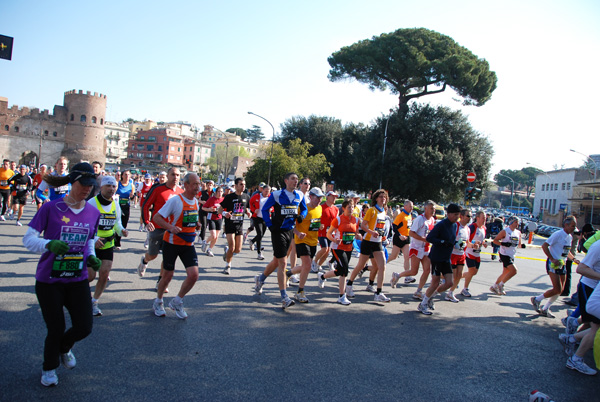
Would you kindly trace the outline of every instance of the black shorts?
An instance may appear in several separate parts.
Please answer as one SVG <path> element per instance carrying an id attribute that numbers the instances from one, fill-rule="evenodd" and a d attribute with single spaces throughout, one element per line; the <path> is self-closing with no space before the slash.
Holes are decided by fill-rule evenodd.
<path id="1" fill-rule="evenodd" d="M 13 203 L 15 204 L 26 205 L 27 203 L 27 195 L 26 193 L 22 195 L 13 196 Z"/>
<path id="2" fill-rule="evenodd" d="M 514 257 L 508 256 L 501 254 L 499 254 L 500 258 L 500 260 L 503 264 L 503 267 L 506 268 L 511 265 L 514 265 Z"/>
<path id="3" fill-rule="evenodd" d="M 441 261 L 443 262 L 435 261 L 431 261 L 431 272 L 432 276 L 440 276 L 450 274 L 452 274 L 452 267 L 450 262 L 448 261 Z"/>
<path id="4" fill-rule="evenodd" d="M 153 256 L 157 256 L 163 248 L 163 241 L 165 229 L 161 228 L 155 228 L 155 230 L 148 233 L 148 240 L 149 244 L 148 247 L 148 254 Z"/>
<path id="5" fill-rule="evenodd" d="M 335 271 L 334 271 L 336 276 L 340 276 L 345 277 L 348 275 L 349 269 L 349 263 L 352 255 L 352 251 L 347 251 L 335 249 L 332 249 L 332 252 L 337 264 Z"/>
<path id="6" fill-rule="evenodd" d="M 225 222 L 225 233 L 228 234 L 235 234 L 236 236 L 241 235 L 243 235 L 243 222 L 235 223 L 228 219 L 226 219 Z"/>
<path id="7" fill-rule="evenodd" d="M 271 231 L 271 235 L 273 250 L 273 254 L 275 258 L 282 258 L 286 257 L 290 246 L 293 240 L 293 229 L 283 231 Z"/>
<path id="8" fill-rule="evenodd" d="M 220 219 L 218 220 L 207 220 L 208 231 L 209 230 L 221 230 L 222 226 L 222 220 Z"/>
<path id="9" fill-rule="evenodd" d="M 312 259 L 313 259 L 316 253 L 316 244 L 315 246 L 311 246 L 305 243 L 296 243 L 296 256 L 299 258 L 303 256 L 308 256 Z"/>
<path id="10" fill-rule="evenodd" d="M 113 261 L 114 251 L 114 247 L 109 247 L 111 248 L 103 249 L 96 249 L 95 251 L 97 259 L 98 257 L 100 260 L 107 261 Z"/>
<path id="11" fill-rule="evenodd" d="M 174 271 L 177 257 L 179 257 L 186 269 L 190 267 L 198 266 L 198 260 L 196 251 L 194 246 L 178 245 L 174 245 L 165 241 L 163 244 L 163 266 L 166 271 Z"/>
<path id="12" fill-rule="evenodd" d="M 401 250 L 405 245 L 409 245 L 410 243 L 410 237 L 407 236 L 405 240 L 401 240 L 400 237 L 401 236 L 397 233 L 394 233 L 393 240 L 393 245 L 399 247 Z"/>
<path id="13" fill-rule="evenodd" d="M 319 236 L 318 239 L 319 244 L 321 248 L 326 248 L 330 247 L 331 243 L 331 239 L 330 241 L 327 237 L 323 237 Z"/>
<path id="14" fill-rule="evenodd" d="M 378 242 L 373 242 L 365 240 L 364 239 L 361 243 L 360 249 L 360 253 L 365 255 L 369 255 L 372 256 L 374 252 L 378 251 L 383 252 L 383 250 L 382 243 Z M 374 257 L 369 257 L 372 258 Z"/>
<path id="15" fill-rule="evenodd" d="M 579 309 L 581 314 L 582 322 L 587 323 L 591 322 L 596 324 L 600 324 L 600 318 L 588 313 L 586 309 L 587 300 L 591 295 L 594 289 L 580 282 L 579 283 L 577 289 L 579 301 Z"/>
<path id="16" fill-rule="evenodd" d="M 479 269 L 480 267 L 480 261 L 478 261 L 474 259 L 472 259 L 467 256 L 466 259 L 466 264 L 468 268 L 474 268 Z"/>

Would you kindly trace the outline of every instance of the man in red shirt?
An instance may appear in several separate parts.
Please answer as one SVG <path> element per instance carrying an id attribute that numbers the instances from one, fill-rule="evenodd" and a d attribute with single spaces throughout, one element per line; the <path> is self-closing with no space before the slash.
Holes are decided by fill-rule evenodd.
<path id="1" fill-rule="evenodd" d="M 165 204 L 170 198 L 183 192 L 183 191 L 178 185 L 180 174 L 179 168 L 171 167 L 167 173 L 167 182 L 153 186 L 147 194 L 144 202 L 142 206 L 142 218 L 148 232 L 149 245 L 148 250 L 142 258 L 138 267 L 138 276 L 143 277 L 150 261 L 154 260 L 158 255 L 162 248 L 165 229 L 155 221 L 155 215 Z M 161 272 L 157 282 L 157 287 L 164 273 L 164 269 L 161 263 Z M 150 220 L 150 211 L 154 211 Z"/>
<path id="2" fill-rule="evenodd" d="M 43 203 L 43 200 L 42 200 L 36 196 L 35 197 L 35 193 L 37 190 L 38 186 L 42 183 L 43 179 L 43 178 L 47 172 L 47 166 L 43 164 L 41 164 L 39 169 L 39 173 L 34 177 L 33 182 L 32 194 L 34 194 L 34 199 L 35 199 L 37 205 L 37 209 L 38 211 Z"/>
<path id="3" fill-rule="evenodd" d="M 313 272 L 318 272 L 319 269 L 325 262 L 328 257 L 331 250 L 331 242 L 327 236 L 327 232 L 333 220 L 336 219 L 339 213 L 339 209 L 334 205 L 335 201 L 339 195 L 334 191 L 329 191 L 326 195 L 326 200 L 322 205 L 322 213 L 321 220 L 322 228 L 318 233 L 318 237 L 320 248 L 315 257 L 312 269 Z M 330 262 L 330 270 L 333 268 Z"/>

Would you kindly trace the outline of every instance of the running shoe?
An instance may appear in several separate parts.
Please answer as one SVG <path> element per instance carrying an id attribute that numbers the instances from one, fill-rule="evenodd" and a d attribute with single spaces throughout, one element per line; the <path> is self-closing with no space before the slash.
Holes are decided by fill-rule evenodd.
<path id="1" fill-rule="evenodd" d="M 343 294 L 342 296 L 338 298 L 337 303 L 344 305 L 350 305 L 351 303 L 351 302 L 346 296 L 346 294 Z"/>
<path id="2" fill-rule="evenodd" d="M 433 302 L 433 297 L 428 300 L 427 306 L 429 310 L 435 310 L 434 301 Z"/>
<path id="3" fill-rule="evenodd" d="M 533 305 L 535 311 L 539 313 L 540 313 L 540 304 L 542 303 L 537 301 L 535 296 L 532 296 L 530 300 L 531 300 L 531 304 Z"/>
<path id="4" fill-rule="evenodd" d="M 139 229 L 140 233 L 141 232 L 145 229 L 144 228 L 143 224 L 140 224 Z"/>
<path id="5" fill-rule="evenodd" d="M 415 299 L 419 300 L 423 300 L 423 295 L 422 291 L 416 291 L 413 295 L 412 297 Z"/>
<path id="6" fill-rule="evenodd" d="M 99 308 L 98 306 L 98 302 L 96 301 L 97 302 L 92 302 L 92 308 L 93 316 L 102 316 L 102 312 Z"/>
<path id="7" fill-rule="evenodd" d="M 559 334 L 558 338 L 565 352 L 569 357 L 573 355 L 575 353 L 576 349 L 576 342 L 570 335 L 564 334 Z"/>
<path id="8" fill-rule="evenodd" d="M 384 295 L 386 294 L 382 293 L 378 293 L 380 294 L 375 294 L 374 299 L 375 302 L 391 302 L 391 299 Z"/>
<path id="9" fill-rule="evenodd" d="M 229 275 L 230 275 L 231 269 L 231 267 L 229 266 L 227 266 L 223 269 L 222 274 Z"/>
<path id="10" fill-rule="evenodd" d="M 4 216 L 5 215 L 0 215 L 0 221 L 5 221 L 6 220 Z M 54 371 L 53 369 L 52 371 Z"/>
<path id="11" fill-rule="evenodd" d="M 497 285 L 495 284 L 491 286 L 490 289 L 491 292 L 497 295 L 501 295 L 500 291 Z"/>
<path id="12" fill-rule="evenodd" d="M 506 295 L 506 293 L 504 289 L 504 284 L 500 284 L 499 283 L 498 288 L 500 295 Z"/>
<path id="13" fill-rule="evenodd" d="M 60 356 L 61 361 L 63 366 L 68 369 L 73 369 L 76 365 L 76 359 L 74 355 L 70 349 L 67 353 L 62 353 Z"/>
<path id="14" fill-rule="evenodd" d="M 404 283 L 406 284 L 410 284 L 416 282 L 416 279 L 413 277 L 408 276 L 410 277 L 405 277 Z"/>
<path id="15" fill-rule="evenodd" d="M 224 253 L 222 257 L 224 262 L 225 261 L 226 262 L 227 255 L 229 248 L 228 246 L 225 246 Z"/>
<path id="16" fill-rule="evenodd" d="M 148 245 L 149 241 L 147 237 L 144 243 L 144 248 L 147 249 L 148 247 Z"/>
<path id="17" fill-rule="evenodd" d="M 346 291 L 345 292 L 346 296 L 350 298 L 354 298 L 355 296 L 354 292 L 353 291 L 353 287 L 351 285 L 347 285 L 346 287 Z"/>
<path id="18" fill-rule="evenodd" d="M 114 250 L 119 251 L 121 250 L 121 247 L 120 246 L 116 246 L 115 245 Z"/>
<path id="19" fill-rule="evenodd" d="M 250 251 L 254 251 L 255 249 L 255 247 L 254 242 L 250 241 L 250 243 L 249 247 Z"/>
<path id="20" fill-rule="evenodd" d="M 283 299 L 282 297 L 282 309 L 285 309 L 296 304 L 295 303 L 290 297 L 286 295 Z"/>
<path id="21" fill-rule="evenodd" d="M 566 325 L 565 333 L 569 335 L 575 334 L 576 333 L 579 326 L 578 318 L 574 317 L 567 317 L 566 320 Z"/>
<path id="22" fill-rule="evenodd" d="M 377 289 L 376 290 L 375 286 L 369 284 L 369 286 L 368 284 L 365 290 L 369 292 L 375 293 Z"/>
<path id="23" fill-rule="evenodd" d="M 209 249 L 206 250 L 206 255 L 210 257 L 214 257 L 214 255 L 212 251 L 213 250 L 209 248 Z"/>
<path id="24" fill-rule="evenodd" d="M 265 258 L 262 252 L 258 254 L 257 257 L 258 260 L 264 260 Z"/>
<path id="25" fill-rule="evenodd" d="M 51 370 L 47 371 L 42 371 L 41 381 L 42 385 L 47 386 L 45 387 L 56 386 L 58 383 L 58 378 L 55 370 Z"/>
<path id="26" fill-rule="evenodd" d="M 594 375 L 598 372 L 597 371 L 587 366 L 583 360 L 577 360 L 577 361 L 573 359 L 572 355 L 567 361 L 566 366 L 567 368 L 579 371 L 581 373 L 588 375 Z"/>
<path id="27" fill-rule="evenodd" d="M 322 272 L 318 273 L 318 284 L 319 288 L 323 289 L 325 287 L 325 283 L 326 279 L 324 277 L 324 273 L 320 273 Z"/>
<path id="28" fill-rule="evenodd" d="M 312 261 L 311 266 L 311 272 L 316 273 L 320 272 L 319 271 L 319 268 L 315 261 Z"/>
<path id="29" fill-rule="evenodd" d="M 259 295 L 262 294 L 262 288 L 264 284 L 263 282 L 260 282 L 260 274 L 256 274 L 254 280 L 255 278 L 255 293 Z"/>
<path id="30" fill-rule="evenodd" d="M 204 242 L 203 240 L 201 248 L 202 252 L 206 252 L 208 248 L 208 244 L 205 240 Z"/>
<path id="31" fill-rule="evenodd" d="M 433 314 L 424 303 L 423 304 L 422 302 L 418 304 L 418 311 L 425 315 L 431 315 Z"/>
<path id="32" fill-rule="evenodd" d="M 392 276 L 390 283 L 392 288 L 396 288 L 396 286 L 400 278 L 400 274 L 396 272 L 394 272 L 393 271 Z"/>
<path id="33" fill-rule="evenodd" d="M 243 239 L 243 243 L 244 245 L 247 241 L 248 235 L 247 231 L 245 234 L 244 232 Z"/>
<path id="34" fill-rule="evenodd" d="M 463 288 L 462 292 L 461 290 L 461 295 L 465 297 L 471 297 L 471 295 L 469 291 L 468 292 L 468 288 Z"/>
<path id="35" fill-rule="evenodd" d="M 446 292 L 445 299 L 447 301 L 453 302 L 454 303 L 458 303 L 459 301 L 454 295 L 454 294 L 450 292 Z"/>
<path id="36" fill-rule="evenodd" d="M 166 316 L 166 313 L 164 307 L 164 303 L 161 301 L 154 300 L 153 306 L 154 314 L 158 317 L 162 317 Z"/>
<path id="37" fill-rule="evenodd" d="M 139 277 L 142 278 L 145 274 L 147 267 L 148 269 L 148 263 L 144 264 L 144 258 L 142 255 L 140 263 L 137 268 L 137 272 Z"/>
<path id="38" fill-rule="evenodd" d="M 183 301 L 179 303 L 175 303 L 174 299 L 172 299 L 169 304 L 170 308 L 175 311 L 176 316 L 181 319 L 185 319 L 189 316 L 188 315 L 185 311 L 183 303 Z"/>
<path id="39" fill-rule="evenodd" d="M 549 318 L 556 318 L 555 315 L 553 315 L 549 309 L 541 309 L 539 313 L 540 315 Z"/>
<path id="40" fill-rule="evenodd" d="M 23 225 L 21 223 L 18 219 L 16 222 L 16 226 L 20 226 L 19 227 Z"/>
<path id="41" fill-rule="evenodd" d="M 295 274 L 289 277 L 290 281 L 290 282 L 294 284 L 298 284 L 300 281 L 300 276 L 299 274 Z"/>
<path id="42" fill-rule="evenodd" d="M 304 291 L 300 292 L 298 292 L 294 295 L 294 299 L 299 302 L 302 303 L 308 303 L 309 301 L 309 300 L 305 295 Z"/>

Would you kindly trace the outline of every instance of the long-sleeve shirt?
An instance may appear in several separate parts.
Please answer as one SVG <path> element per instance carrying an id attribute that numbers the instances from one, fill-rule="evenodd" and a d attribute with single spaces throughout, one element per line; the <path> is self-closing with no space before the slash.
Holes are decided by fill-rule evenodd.
<path id="1" fill-rule="evenodd" d="M 436 224 L 426 237 L 427 242 L 431 243 L 432 247 L 429 255 L 430 261 L 441 262 L 450 262 L 453 248 L 456 240 L 457 224 L 452 222 L 446 218 L 437 224 Z"/>
<path id="2" fill-rule="evenodd" d="M 292 192 L 282 189 L 271 193 L 261 210 L 266 225 L 271 230 L 278 230 L 285 231 L 294 229 L 297 216 L 305 218 L 307 214 L 307 208 L 305 199 L 302 193 L 296 190 Z M 272 207 L 274 208 L 272 215 L 269 212 Z"/>

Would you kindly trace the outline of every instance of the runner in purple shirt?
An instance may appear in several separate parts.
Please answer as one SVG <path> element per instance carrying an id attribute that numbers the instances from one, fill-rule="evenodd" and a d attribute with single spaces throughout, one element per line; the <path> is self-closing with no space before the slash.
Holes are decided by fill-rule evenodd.
<path id="1" fill-rule="evenodd" d="M 58 186 L 71 184 L 71 190 L 67 196 L 44 204 L 30 223 L 23 242 L 29 251 L 42 254 L 37 266 L 35 291 L 48 330 L 44 348 L 44 358 L 41 381 L 44 386 L 50 386 L 58 384 L 56 372 L 60 362 L 68 369 L 75 368 L 76 360 L 71 350 L 75 342 L 84 339 L 92 332 L 92 307 L 86 266 L 98 271 L 101 261 L 95 256 L 94 241 L 100 215 L 99 211 L 85 201 L 96 181 L 92 166 L 87 163 L 79 163 L 74 166 L 69 176 L 52 176 L 50 185 Z M 73 326 L 65 331 L 65 320 L 63 307 L 67 308 Z"/>

